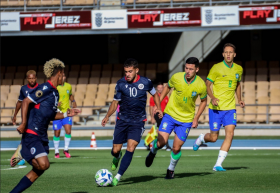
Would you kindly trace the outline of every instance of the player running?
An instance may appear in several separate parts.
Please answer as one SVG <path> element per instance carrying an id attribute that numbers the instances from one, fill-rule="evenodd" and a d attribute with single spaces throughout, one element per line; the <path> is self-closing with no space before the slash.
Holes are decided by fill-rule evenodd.
<path id="1" fill-rule="evenodd" d="M 19 161 L 23 157 L 29 164 L 33 166 L 32 170 L 25 176 L 21 180 L 11 192 L 12 193 L 18 193 L 23 191 L 31 186 L 35 180 L 39 177 L 49 168 L 50 164 L 47 156 L 49 152 L 47 129 L 50 121 L 56 119 L 61 119 L 73 116 L 80 112 L 78 109 L 71 109 L 64 113 L 60 112 L 57 112 L 57 107 L 59 96 L 56 87 L 62 83 L 65 65 L 59 60 L 53 59 L 46 62 L 44 66 L 44 73 L 49 80 L 47 82 L 40 85 L 35 89 L 29 93 L 27 97 L 22 102 L 22 106 L 21 110 L 22 114 L 22 122 L 17 129 L 18 132 L 22 134 L 22 148 L 17 149 L 17 153 L 16 157 Z"/>
<path id="2" fill-rule="evenodd" d="M 145 130 L 144 126 L 146 119 L 146 111 L 145 111 L 147 96 L 146 92 L 149 92 L 153 97 L 156 104 L 158 108 L 156 112 L 158 112 L 160 118 L 162 117 L 161 106 L 160 107 L 159 97 L 154 88 L 152 82 L 148 78 L 144 77 L 138 75 L 139 70 L 138 66 L 138 62 L 134 59 L 127 59 L 124 64 L 125 77 L 119 80 L 116 85 L 114 99 L 111 104 L 107 114 L 102 121 L 103 128 L 109 119 L 109 118 L 116 110 L 120 103 L 120 109 L 117 120 L 113 138 L 113 147 L 111 153 L 113 156 L 112 168 L 113 172 L 118 166 L 119 161 L 122 156 L 121 150 L 123 143 L 127 143 L 127 149 L 125 154 L 121 162 L 119 170 L 117 174 L 114 178 L 112 184 L 114 186 L 116 186 L 120 180 L 121 177 L 127 169 L 131 162 L 135 149 L 139 143 L 141 139 L 141 137 Z"/>
<path id="3" fill-rule="evenodd" d="M 151 150 L 146 158 L 145 166 L 149 167 L 152 165 L 154 158 L 158 150 L 162 148 L 166 143 L 172 131 L 174 131 L 175 135 L 174 139 L 173 146 L 171 153 L 171 159 L 170 164 L 167 170 L 166 179 L 173 179 L 175 167 L 179 160 L 181 156 L 181 148 L 187 138 L 191 128 L 196 128 L 198 125 L 198 120 L 205 108 L 207 103 L 207 94 L 205 82 L 196 74 L 199 70 L 199 63 L 198 59 L 194 57 L 191 57 L 186 60 L 185 68 L 185 72 L 179 72 L 173 75 L 164 89 L 160 97 L 161 102 L 169 92 L 171 88 L 174 88 L 169 101 L 164 111 L 164 115 L 160 127 L 159 126 L 158 138 L 154 140 Z M 195 102 L 198 96 L 200 95 L 201 102 L 197 113 L 195 116 Z"/>
<path id="4" fill-rule="evenodd" d="M 60 158 L 59 152 L 60 132 L 63 125 L 64 128 L 66 133 L 64 138 L 65 144 L 63 153 L 64 153 L 67 158 L 70 158 L 71 156 L 68 149 L 71 139 L 71 137 L 72 117 L 66 117 L 66 118 L 59 120 L 57 120 L 53 121 L 53 125 L 54 135 L 53 139 L 55 150 L 55 158 Z M 62 85 L 58 85 L 57 89 L 59 93 L 59 100 L 58 107 L 61 112 L 65 113 L 69 109 L 70 109 L 69 99 L 71 100 L 73 108 L 77 107 L 76 103 L 72 94 L 72 87 L 69 83 L 65 82 L 66 78 L 65 73 L 63 76 L 63 80 Z"/>
<path id="5" fill-rule="evenodd" d="M 21 107 L 23 99 L 27 97 L 28 93 L 29 93 L 38 86 L 38 83 L 35 81 L 37 80 L 36 73 L 34 70 L 29 70 L 26 74 L 26 79 L 28 83 L 28 84 L 21 87 L 20 93 L 16 106 L 14 114 L 12 121 L 13 125 L 16 125 L 16 117 Z M 13 167 L 17 165 L 14 163 L 13 162 L 15 155 L 15 153 L 11 158 L 10 164 L 12 168 Z M 25 164 L 25 160 L 23 158 L 19 163 L 18 161 L 18 165 L 23 165 Z"/>
<path id="6" fill-rule="evenodd" d="M 156 108 L 155 105 L 153 98 L 151 96 L 150 101 L 150 108 L 149 106 L 150 110 L 151 120 L 152 124 L 158 123 L 157 124 L 158 129 L 161 123 L 162 119 L 159 118 L 158 114 L 154 114 L 153 111 L 154 113 L 154 108 Z M 161 110 L 164 111 L 169 99 L 168 96 L 164 96 L 166 97 L 161 101 Z M 157 88 L 157 92 L 159 95 L 160 96 L 161 92 L 162 94 L 163 88 L 164 88 L 162 83 L 158 83 Z M 168 142 L 168 140 L 166 146 L 166 151 L 171 151 L 171 148 Z M 150 146 L 149 145 L 147 146 L 150 151 Z"/>
<path id="7" fill-rule="evenodd" d="M 217 171 L 227 171 L 222 167 L 222 163 L 226 157 L 231 145 L 233 137 L 237 119 L 236 112 L 235 91 L 238 99 L 238 102 L 243 109 L 245 104 L 241 99 L 241 87 L 240 83 L 243 71 L 243 68 L 239 65 L 233 62 L 235 55 L 236 57 L 235 46 L 232 44 L 228 43 L 223 46 L 223 53 L 224 61 L 216 64 L 212 67 L 208 75 L 206 84 L 207 86 L 207 92 L 211 99 L 211 103 L 209 105 L 209 117 L 210 133 L 200 135 L 195 142 L 193 146 L 193 150 L 197 151 L 199 147 L 202 143 L 212 142 L 216 142 L 218 138 L 219 134 L 220 127 L 223 125 L 225 128 L 225 139 L 220 149 L 218 158 L 216 163 L 212 170 Z M 210 87 L 213 82 L 213 94 Z"/>

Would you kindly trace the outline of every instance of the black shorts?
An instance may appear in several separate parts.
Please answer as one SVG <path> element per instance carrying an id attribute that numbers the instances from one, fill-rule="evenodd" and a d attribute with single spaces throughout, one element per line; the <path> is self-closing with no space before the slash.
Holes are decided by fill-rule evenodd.
<path id="1" fill-rule="evenodd" d="M 128 139 L 131 139 L 136 141 L 139 143 L 143 134 L 145 130 L 144 126 L 145 122 L 133 123 L 128 123 L 122 120 L 117 120 L 115 129 L 113 137 L 113 144 L 121 144 L 126 143 Z"/>
<path id="2" fill-rule="evenodd" d="M 32 134 L 25 133 L 23 137 L 22 138 L 22 147 L 21 154 L 24 159 L 31 165 L 32 165 L 32 159 L 41 157 L 46 156 L 49 154 L 49 148 L 48 143 L 50 143 L 46 141 L 42 141 L 40 137 L 36 135 Z"/>

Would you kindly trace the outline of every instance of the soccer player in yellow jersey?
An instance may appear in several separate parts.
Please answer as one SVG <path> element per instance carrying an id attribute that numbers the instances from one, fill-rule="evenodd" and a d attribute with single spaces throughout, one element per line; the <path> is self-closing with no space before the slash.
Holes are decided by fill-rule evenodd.
<path id="1" fill-rule="evenodd" d="M 166 179 L 174 179 L 174 171 L 175 167 L 179 160 L 181 156 L 181 146 L 183 145 L 187 138 L 191 128 L 196 128 L 198 125 L 198 121 L 200 116 L 204 110 L 206 106 L 207 102 L 207 94 L 205 82 L 198 76 L 196 74 L 199 70 L 199 61 L 196 57 L 191 57 L 186 60 L 185 68 L 185 72 L 179 72 L 173 75 L 169 81 L 167 85 L 160 96 L 160 101 L 162 101 L 169 92 L 171 88 L 174 88 L 169 101 L 164 111 L 164 115 L 162 121 L 160 125 L 158 134 L 158 138 L 154 140 L 153 145 L 146 159 L 146 166 L 149 167 L 152 165 L 153 161 L 158 149 L 161 149 L 167 142 L 170 134 L 174 131 L 175 135 L 172 152 L 171 153 L 171 159 L 170 164 L 167 170 Z M 199 95 L 201 100 L 197 114 L 195 116 L 195 101 Z"/>
<path id="2" fill-rule="evenodd" d="M 238 102 L 243 109 L 245 104 L 241 99 L 241 87 L 240 83 L 243 70 L 241 66 L 233 62 L 234 57 L 236 56 L 235 47 L 233 44 L 228 43 L 223 46 L 223 53 L 224 61 L 216 64 L 212 67 L 207 78 L 207 92 L 211 99 L 211 103 L 209 105 L 209 117 L 210 133 L 205 134 L 201 134 L 197 139 L 193 146 L 193 150 L 197 151 L 199 147 L 202 143 L 214 142 L 218 139 L 220 127 L 223 125 L 225 128 L 225 139 L 220 149 L 219 155 L 216 163 L 212 170 L 217 171 L 227 171 L 222 167 L 222 163 L 226 157 L 231 145 L 237 120 L 235 103 L 235 92 L 237 96 Z M 213 94 L 210 87 L 213 83 Z"/>
<path id="3" fill-rule="evenodd" d="M 63 152 L 68 159 L 72 156 L 69 153 L 68 149 L 71 139 L 71 137 L 72 117 L 66 117 L 66 118 L 59 120 L 54 120 L 53 123 L 54 136 L 53 139 L 55 150 L 55 158 L 60 158 L 59 152 L 60 132 L 60 131 L 62 127 L 63 126 L 65 130 L 65 135 L 64 139 L 65 143 L 64 150 Z M 72 103 L 72 107 L 75 108 L 77 107 L 76 103 L 72 94 L 72 87 L 69 83 L 65 82 L 66 76 L 65 78 L 65 73 L 63 76 L 63 80 L 62 85 L 58 85 L 57 89 L 59 93 L 59 99 L 58 108 L 61 112 L 65 113 L 70 108 L 69 99 Z"/>

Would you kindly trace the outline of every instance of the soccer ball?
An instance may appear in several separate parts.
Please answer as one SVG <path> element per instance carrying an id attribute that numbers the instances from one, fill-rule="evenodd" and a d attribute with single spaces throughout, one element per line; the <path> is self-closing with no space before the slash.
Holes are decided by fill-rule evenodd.
<path id="1" fill-rule="evenodd" d="M 100 186 L 104 186 L 103 187 L 107 186 L 111 184 L 113 179 L 112 176 L 113 176 L 111 172 L 108 170 L 106 169 L 102 169 L 100 170 L 96 173 L 95 178 L 96 183 Z"/>

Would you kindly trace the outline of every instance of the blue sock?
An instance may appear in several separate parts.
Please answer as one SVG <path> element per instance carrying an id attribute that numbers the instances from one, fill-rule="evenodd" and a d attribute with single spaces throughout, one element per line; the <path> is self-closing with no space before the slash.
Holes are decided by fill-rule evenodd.
<path id="1" fill-rule="evenodd" d="M 134 152 L 132 152 L 126 151 L 126 152 L 122 159 L 118 173 L 118 174 L 123 175 L 125 171 L 126 171 L 130 164 L 131 163 Z"/>
<path id="2" fill-rule="evenodd" d="M 26 189 L 30 187 L 33 183 L 34 182 L 31 182 L 25 175 L 17 185 L 10 193 L 18 193 L 22 192 Z"/>

